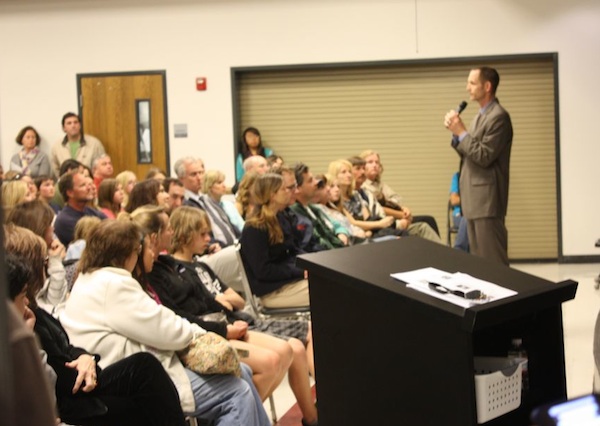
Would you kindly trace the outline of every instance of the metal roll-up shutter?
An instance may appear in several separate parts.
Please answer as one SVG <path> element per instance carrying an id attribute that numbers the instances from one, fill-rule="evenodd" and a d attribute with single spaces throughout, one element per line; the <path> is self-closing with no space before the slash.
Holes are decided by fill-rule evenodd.
<path id="1" fill-rule="evenodd" d="M 309 165 L 313 173 L 325 172 L 330 161 L 355 155 L 367 149 L 379 151 L 385 170 L 383 180 L 401 194 L 405 203 L 415 215 L 429 214 L 435 216 L 443 236 L 446 228 L 446 210 L 451 176 L 458 169 L 459 158 L 449 145 L 450 135 L 443 125 L 443 115 L 468 96 L 465 87 L 470 67 L 481 65 L 494 66 L 502 78 L 496 95 L 511 115 L 514 130 L 507 225 L 509 232 L 509 258 L 514 259 L 555 259 L 558 255 L 558 218 L 556 166 L 557 145 L 555 123 L 555 55 L 547 54 L 472 62 L 462 61 L 400 62 L 363 65 L 352 64 L 331 66 L 279 67 L 234 71 L 238 134 L 247 126 L 257 127 L 261 132 L 264 145 L 270 147 L 290 165 L 300 161 Z M 478 105 L 472 101 L 462 115 L 467 127 L 478 110 Z"/>

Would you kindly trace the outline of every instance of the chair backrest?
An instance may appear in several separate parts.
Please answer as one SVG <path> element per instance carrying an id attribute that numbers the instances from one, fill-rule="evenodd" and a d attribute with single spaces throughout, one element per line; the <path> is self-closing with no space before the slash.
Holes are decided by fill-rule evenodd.
<path id="1" fill-rule="evenodd" d="M 246 300 L 249 304 L 255 317 L 259 318 L 260 314 L 260 310 L 259 303 L 252 292 L 246 273 L 243 261 L 240 250 L 241 250 L 241 244 L 237 243 L 235 247 L 236 256 L 240 269 L 242 285 L 242 289 Z"/>
<path id="2" fill-rule="evenodd" d="M 310 306 L 300 307 L 278 308 L 266 308 L 261 305 L 259 300 L 252 292 L 246 273 L 243 260 L 241 254 L 241 245 L 239 242 L 235 247 L 236 257 L 240 266 L 242 287 L 246 300 L 250 307 L 255 317 L 265 319 L 271 317 L 280 317 L 295 318 L 305 320 L 310 320 Z"/>

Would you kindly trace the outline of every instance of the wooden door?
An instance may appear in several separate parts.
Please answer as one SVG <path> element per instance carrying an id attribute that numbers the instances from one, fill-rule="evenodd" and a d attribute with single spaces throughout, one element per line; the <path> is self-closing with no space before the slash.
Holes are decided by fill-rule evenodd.
<path id="1" fill-rule="evenodd" d="M 131 170 L 142 180 L 150 168 L 157 167 L 168 173 L 169 155 L 165 71 L 152 72 L 100 74 L 78 74 L 79 108 L 84 133 L 92 135 L 101 140 L 107 152 L 111 157 L 116 176 L 120 171 Z"/>

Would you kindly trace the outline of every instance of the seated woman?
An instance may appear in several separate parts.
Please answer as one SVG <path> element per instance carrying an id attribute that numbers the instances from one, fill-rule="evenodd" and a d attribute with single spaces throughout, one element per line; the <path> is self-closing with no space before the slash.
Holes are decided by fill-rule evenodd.
<path id="1" fill-rule="evenodd" d="M 124 192 L 120 183 L 116 179 L 106 178 L 100 184 L 98 190 L 98 205 L 107 218 L 111 219 L 115 219 L 118 214 L 122 211 L 122 205 L 124 198 Z"/>
<path id="2" fill-rule="evenodd" d="M 46 262 L 47 277 L 40 291 L 36 292 L 36 304 L 54 316 L 58 316 L 63 307 L 68 295 L 68 284 L 66 280 L 63 262 L 66 252 L 65 248 L 54 235 L 54 212 L 44 201 L 34 200 L 15 206 L 6 219 L 6 222 L 29 229 L 42 238 L 47 246 L 48 258 Z"/>
<path id="3" fill-rule="evenodd" d="M 288 187 L 284 186 L 282 176 L 274 173 L 268 173 L 259 177 L 254 185 L 254 195 L 256 203 L 256 215 L 247 220 L 241 238 L 241 253 L 248 278 L 253 292 L 260 298 L 264 306 L 276 308 L 281 307 L 297 307 L 310 306 L 307 276 L 305 271 L 295 266 L 296 254 L 289 249 L 294 244 L 285 244 L 283 231 L 277 217 L 277 213 L 284 210 L 290 203 L 295 186 Z"/>
<path id="4" fill-rule="evenodd" d="M 246 220 L 253 214 L 255 203 L 253 199 L 253 187 L 256 180 L 259 176 L 256 172 L 251 172 L 246 174 L 245 174 L 239 184 L 238 190 L 236 194 L 236 208 L 243 219 Z"/>
<path id="5" fill-rule="evenodd" d="M 316 423 L 317 415 L 310 389 L 309 376 L 309 362 L 303 341 L 307 341 L 311 348 L 310 355 L 312 361 L 312 342 L 308 330 L 309 324 L 304 321 L 264 321 L 256 320 L 240 311 L 245 305 L 244 300 L 234 291 L 221 282 L 207 265 L 193 261 L 193 254 L 204 249 L 210 240 L 208 219 L 205 212 L 191 207 L 182 207 L 174 212 L 171 219 L 174 235 L 172 249 L 173 257 L 161 256 L 154 271 L 149 278 L 159 294 L 168 293 L 177 313 L 183 311 L 191 317 L 214 313 L 225 313 L 229 322 L 227 336 L 234 347 L 248 351 L 249 357 L 243 359 L 254 369 L 254 382 L 264 400 L 278 385 L 288 370 L 291 389 L 296 396 L 306 424 Z M 273 362 L 266 362 L 273 358 L 282 360 L 280 368 L 274 368 Z M 236 326 L 248 331 L 240 337 L 236 330 Z M 277 332 L 278 336 L 268 335 L 269 330 Z"/>
<path id="6" fill-rule="evenodd" d="M 4 213 L 4 218 L 6 218 L 12 209 L 17 205 L 35 199 L 35 195 L 31 192 L 28 184 L 22 180 L 20 175 L 15 175 L 10 181 L 7 177 L 2 183 L 2 205 Z"/>
<path id="7" fill-rule="evenodd" d="M 184 367 L 175 352 L 187 348 L 196 335 L 205 333 L 203 329 L 178 316 L 174 312 L 152 300 L 132 274 L 139 261 L 151 269 L 153 256 L 150 238 L 144 237 L 138 226 L 130 220 L 124 220 L 104 221 L 92 229 L 80 263 L 80 272 L 60 320 L 74 343 L 102 356 L 101 366 L 106 367 L 128 356 L 142 352 L 151 352 L 159 359 L 177 388 L 183 410 L 189 415 L 213 422 L 217 425 L 270 425 L 269 420 L 252 383 L 250 369 L 243 364 L 242 379 L 229 375 L 200 375 Z"/>
<path id="8" fill-rule="evenodd" d="M 146 205 L 155 205 L 167 208 L 169 208 L 169 196 L 162 184 L 162 183 L 155 179 L 147 179 L 136 184 L 129 195 L 128 202 L 124 210 L 129 213 L 133 212 L 136 208 Z"/>
<path id="9" fill-rule="evenodd" d="M 113 425 L 117 424 L 138 425 L 186 425 L 175 387 L 156 358 L 146 353 L 135 354 L 104 368 L 98 367 L 99 356 L 82 348 L 73 346 L 61 324 L 44 310 L 35 306 L 35 296 L 43 281 L 46 247 L 41 238 L 24 228 L 8 225 L 5 229 L 5 249 L 11 254 L 7 256 L 9 289 L 10 296 L 25 321 L 35 332 L 47 357 L 47 362 L 51 369 L 59 416 L 65 423 L 81 425 Z"/>
<path id="10" fill-rule="evenodd" d="M 134 172 L 130 171 L 131 170 L 127 170 L 120 173 L 116 176 L 117 181 L 121 184 L 124 192 L 124 199 L 121 206 L 124 210 L 128 202 L 129 196 L 133 188 L 137 183 L 137 177 Z"/>
<path id="11" fill-rule="evenodd" d="M 352 164 L 346 160 L 337 160 L 330 163 L 328 171 L 328 174 L 335 178 L 339 186 L 344 213 L 352 225 L 358 226 L 365 231 L 370 231 L 374 237 L 389 235 L 402 235 L 402 231 L 395 229 L 395 219 L 391 216 L 386 216 L 384 212 L 380 209 L 375 209 L 372 212 L 368 207 L 368 202 L 355 189 L 355 182 L 352 172 Z"/>
<path id="12" fill-rule="evenodd" d="M 156 292 L 161 303 L 189 321 L 231 340 L 232 345 L 248 351 L 249 346 L 241 342 L 237 343 L 237 339 L 247 340 L 248 324 L 242 321 L 232 321 L 228 325 L 225 320 L 221 321 L 202 318 L 201 316 L 217 312 L 222 313 L 224 309 L 213 296 L 188 277 L 183 281 L 179 269 L 186 267 L 172 256 L 158 256 L 159 253 L 170 248 L 172 232 L 167 214 L 162 209 L 152 206 L 145 206 L 135 210 L 131 215 L 131 219 L 140 226 L 144 233 L 149 236 L 155 255 L 151 270 L 146 270 L 140 281 L 151 291 Z M 291 352 L 282 341 L 279 352 L 270 352 L 259 350 L 249 350 L 249 355 L 242 360 L 253 369 L 253 381 L 262 399 L 266 399 L 281 381 L 291 360 Z M 200 214 L 206 219 L 206 214 L 198 208 L 182 206 L 172 214 L 177 217 Z M 185 238 L 193 237 L 196 232 L 195 228 Z M 196 244 L 196 249 L 205 248 L 206 244 L 201 247 Z"/>
<path id="13" fill-rule="evenodd" d="M 244 225 L 244 220 L 232 202 L 223 198 L 226 192 L 225 179 L 225 174 L 217 170 L 207 170 L 204 176 L 202 188 L 204 204 L 211 218 L 215 215 L 219 215 L 223 221 L 228 220 L 234 229 L 236 239 L 238 240 Z M 214 238 L 218 239 L 216 234 Z M 213 235 L 215 233 L 213 228 Z"/>

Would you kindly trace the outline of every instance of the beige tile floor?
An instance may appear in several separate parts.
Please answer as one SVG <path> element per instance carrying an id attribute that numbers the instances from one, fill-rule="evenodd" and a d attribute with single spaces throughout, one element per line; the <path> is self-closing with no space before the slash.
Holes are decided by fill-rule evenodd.
<path id="1" fill-rule="evenodd" d="M 563 320 L 565 340 L 565 359 L 568 397 L 570 398 L 591 393 L 592 389 L 593 365 L 592 345 L 594 324 L 600 307 L 600 290 L 594 289 L 595 279 L 600 272 L 600 264 L 572 264 L 540 263 L 538 264 L 514 264 L 514 268 L 530 274 L 535 275 L 554 282 L 571 279 L 579 283 L 575 299 L 563 304 Z M 285 414 L 290 407 L 296 403 L 286 378 L 274 393 L 277 415 L 280 417 Z M 270 414 L 268 401 L 264 406 Z"/>

